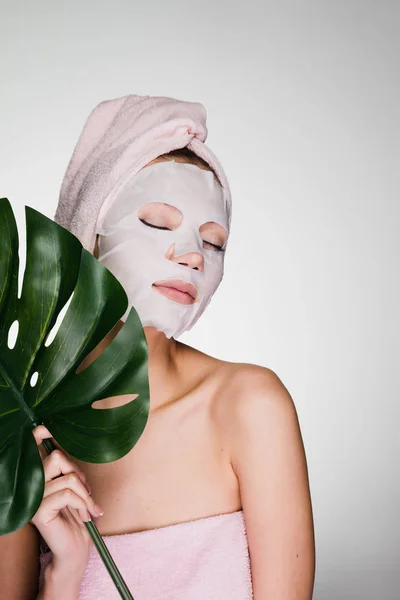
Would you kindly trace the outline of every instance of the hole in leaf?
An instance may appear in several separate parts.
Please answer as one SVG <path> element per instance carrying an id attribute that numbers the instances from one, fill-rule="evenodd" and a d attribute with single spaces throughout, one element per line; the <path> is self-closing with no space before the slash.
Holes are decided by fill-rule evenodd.
<path id="1" fill-rule="evenodd" d="M 74 294 L 74 290 L 70 297 L 58 315 L 55 323 L 53 327 L 48 334 L 44 343 L 45 347 L 49 347 L 55 338 L 61 324 L 68 309 Z"/>
<path id="2" fill-rule="evenodd" d="M 138 397 L 138 394 L 126 394 L 124 395 L 115 396 L 96 401 L 92 404 L 92 408 L 97 409 L 102 409 L 113 408 L 124 405 Z"/>
<path id="3" fill-rule="evenodd" d="M 120 320 L 106 335 L 97 345 L 82 361 L 76 370 L 76 374 L 77 374 L 84 370 L 101 355 L 112 341 L 122 327 L 124 323 Z"/>
<path id="4" fill-rule="evenodd" d="M 19 324 L 18 320 L 15 320 L 10 327 L 8 334 L 8 346 L 11 350 L 12 349 L 14 348 L 17 340 L 19 329 Z"/>
<path id="5" fill-rule="evenodd" d="M 33 373 L 31 377 L 30 382 L 31 387 L 35 387 L 35 386 L 37 382 L 39 373 L 37 371 Z"/>

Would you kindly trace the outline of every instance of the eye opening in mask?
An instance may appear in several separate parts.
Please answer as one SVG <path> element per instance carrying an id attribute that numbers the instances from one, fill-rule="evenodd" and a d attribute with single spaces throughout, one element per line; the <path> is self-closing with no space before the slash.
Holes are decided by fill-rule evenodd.
<path id="1" fill-rule="evenodd" d="M 221 225 L 213 221 L 210 221 L 205 223 L 200 226 L 199 231 L 206 249 L 210 249 L 215 251 L 224 252 L 228 237 L 228 233 L 226 229 Z"/>

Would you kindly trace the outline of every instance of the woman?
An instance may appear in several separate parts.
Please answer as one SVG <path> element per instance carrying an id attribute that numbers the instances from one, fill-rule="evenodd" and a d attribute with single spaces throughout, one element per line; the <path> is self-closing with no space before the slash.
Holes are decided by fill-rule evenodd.
<path id="1" fill-rule="evenodd" d="M 60 449 L 43 458 L 46 482 L 44 498 L 31 524 L 0 540 L 1 598 L 34 598 L 37 593 L 39 534 L 51 550 L 42 564 L 42 585 L 38 598 L 45 600 L 101 597 L 95 587 L 102 575 L 83 522 L 95 518 L 99 532 L 115 544 L 112 554 L 136 600 L 161 598 L 187 600 L 206 597 L 217 600 L 308 600 L 312 595 L 315 563 L 313 522 L 306 461 L 295 406 L 283 383 L 271 369 L 244 363 L 229 363 L 207 355 L 176 340 L 181 332 L 192 327 L 204 310 L 223 277 L 223 258 L 230 227 L 230 207 L 227 181 L 218 160 L 203 144 L 206 136 L 205 113 L 201 105 L 162 98 L 131 96 L 109 102 L 118 107 L 111 120 L 102 102 L 86 124 L 66 173 L 56 216 L 59 223 L 73 205 L 68 226 L 120 280 L 143 323 L 149 351 L 150 413 L 146 428 L 134 449 L 118 462 L 98 465 L 76 461 Z M 83 370 L 104 351 L 123 325 L 127 313 L 80 366 Z M 108 123 L 107 135 L 99 133 L 90 153 L 85 145 L 101 123 Z M 33 432 L 38 444 L 52 434 L 42 425 Z M 127 127 L 142 120 L 146 128 L 129 138 Z M 104 400 L 103 406 L 116 406 L 125 400 L 121 397 Z M 74 203 L 64 201 L 75 185 Z M 104 598 L 118 597 L 112 585 Z M 91 204 L 92 214 L 86 222 L 84 212 Z M 121 541 L 125 540 L 124 553 L 118 556 Z M 79 183 L 78 161 L 84 176 Z"/>

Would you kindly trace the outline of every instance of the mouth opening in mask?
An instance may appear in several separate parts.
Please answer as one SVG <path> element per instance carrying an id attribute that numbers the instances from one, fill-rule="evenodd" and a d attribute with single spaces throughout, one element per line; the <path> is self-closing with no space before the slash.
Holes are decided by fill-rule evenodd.
<path id="1" fill-rule="evenodd" d="M 199 298 L 196 286 L 189 282 L 181 280 L 165 280 L 154 282 L 152 285 L 153 289 L 158 293 L 160 293 L 174 301 L 186 305 L 193 304 L 199 301 Z"/>

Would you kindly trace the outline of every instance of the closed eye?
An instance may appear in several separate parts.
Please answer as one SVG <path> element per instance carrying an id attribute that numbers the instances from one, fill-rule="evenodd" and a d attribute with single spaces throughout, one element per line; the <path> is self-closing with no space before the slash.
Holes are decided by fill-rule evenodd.
<path id="1" fill-rule="evenodd" d="M 154 225 L 148 222 L 143 219 L 139 218 L 140 221 L 144 224 L 150 227 L 155 228 L 161 230 L 166 230 L 171 231 L 171 229 L 167 227 L 159 226 Z"/>
<path id="2" fill-rule="evenodd" d="M 208 242 L 204 240 L 203 243 L 208 246 L 211 246 L 213 250 L 214 249 L 221 252 L 225 252 L 225 248 L 224 248 L 221 246 Z"/>

